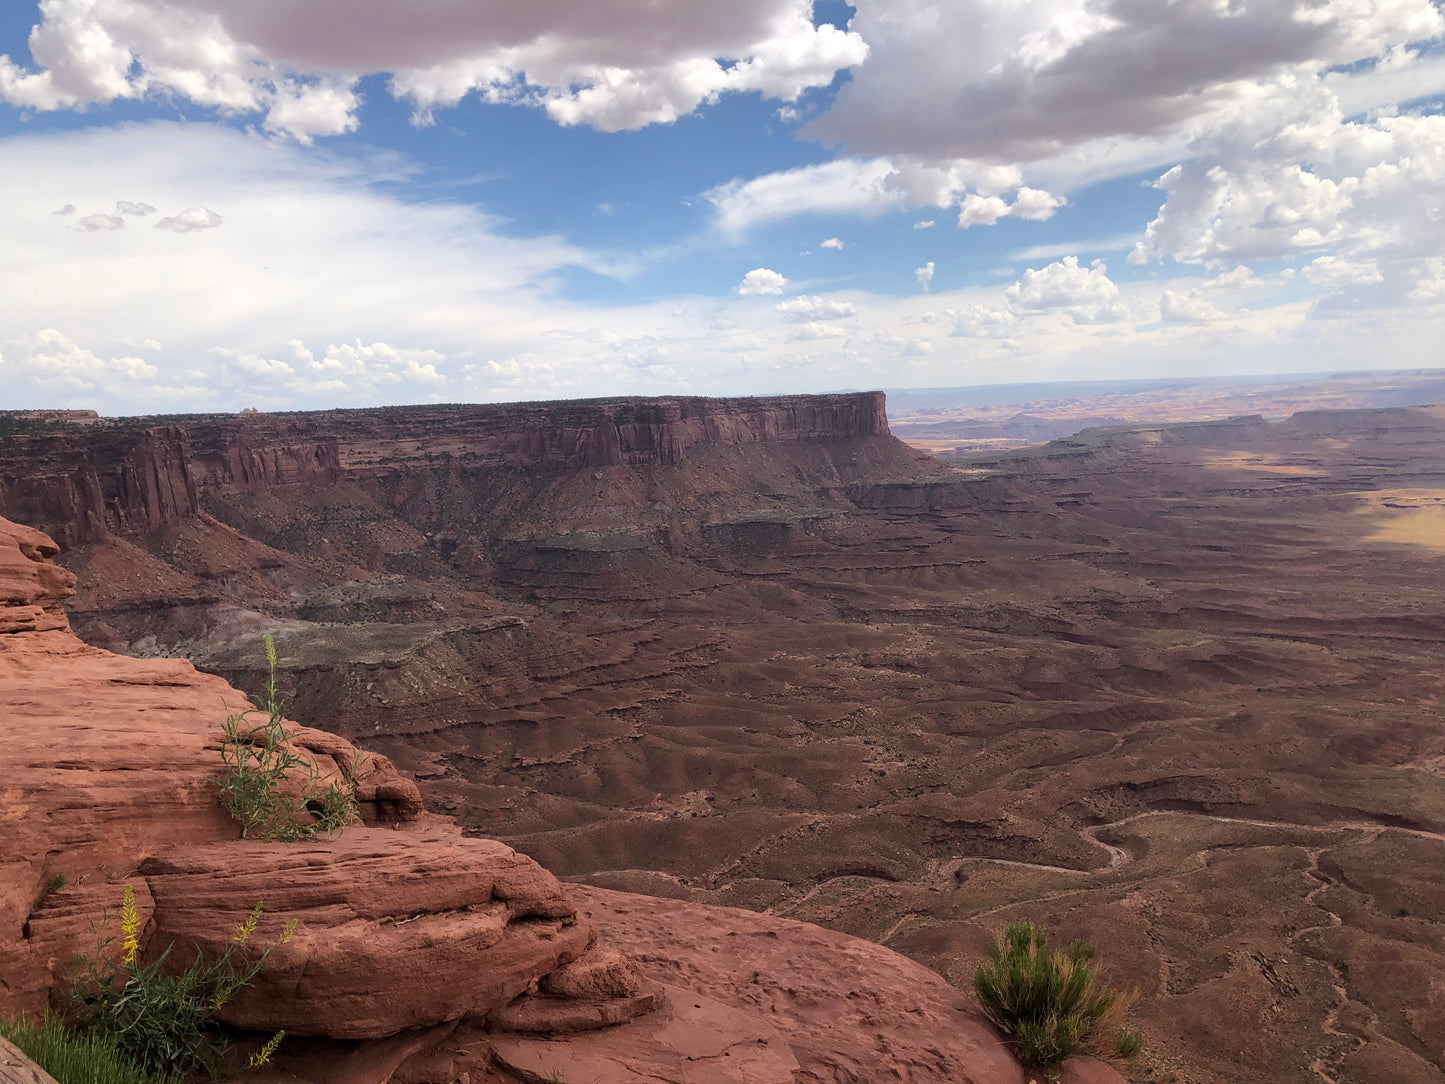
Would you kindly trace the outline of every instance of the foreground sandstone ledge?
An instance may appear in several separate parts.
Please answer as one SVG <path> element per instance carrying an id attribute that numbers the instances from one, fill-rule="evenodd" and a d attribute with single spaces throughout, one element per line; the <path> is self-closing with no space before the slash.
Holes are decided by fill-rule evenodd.
<path id="1" fill-rule="evenodd" d="M 135 660 L 86 646 L 73 636 L 61 607 L 74 579 L 51 562 L 57 547 L 40 532 L 0 520 L 0 1011 L 36 1013 L 63 998 L 66 965 L 95 942 L 89 922 L 116 905 L 123 881 L 134 885 L 151 958 L 175 942 L 179 961 L 219 946 L 258 899 L 267 905 L 258 940 L 266 944 L 293 917 L 301 928 L 273 957 L 255 986 L 225 1009 L 227 1023 L 261 1033 L 284 1027 L 290 1036 L 274 1080 L 346 1082 L 540 1081 L 556 1073 L 573 1084 L 900 1081 L 945 1084 L 1022 1084 L 1024 1077 L 1008 1052 L 962 996 L 935 974 L 879 946 L 810 926 L 753 914 L 561 884 L 541 866 L 495 841 L 465 838 L 451 821 L 423 813 L 417 790 L 382 757 L 361 753 L 337 736 L 294 726 L 290 742 L 326 778 L 354 771 L 366 823 L 327 841 L 293 845 L 241 841 L 206 778 L 218 770 L 221 704 L 241 705 L 242 693 L 178 660 Z M 1089 1080 L 1120 1081 L 1116 1074 L 1091 1065 Z M 59 873 L 67 886 L 47 894 L 46 883 Z"/>

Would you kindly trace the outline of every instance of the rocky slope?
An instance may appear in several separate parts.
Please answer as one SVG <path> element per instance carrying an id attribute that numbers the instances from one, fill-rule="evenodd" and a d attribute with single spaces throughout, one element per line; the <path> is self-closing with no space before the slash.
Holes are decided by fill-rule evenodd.
<path id="1" fill-rule="evenodd" d="M 82 580 L 72 615 L 87 640 L 137 654 L 182 653 L 247 689 L 259 687 L 261 631 L 278 635 L 288 695 L 300 714 L 388 756 L 417 779 L 427 802 L 576 881 L 805 919 L 888 945 L 964 984 L 994 925 L 1030 916 L 1096 941 L 1122 982 L 1139 986 L 1149 1052 L 1138 1079 L 1192 1084 L 1445 1082 L 1445 952 L 1445 734 L 1439 720 L 1445 640 L 1445 409 L 1334 412 L 1089 432 L 1036 450 L 949 467 L 919 459 L 877 429 L 776 431 L 761 441 L 697 440 L 679 461 L 510 465 L 504 456 L 467 468 L 419 447 L 446 418 L 441 408 L 423 430 L 386 411 L 396 442 L 332 480 L 197 485 L 198 513 L 67 549 L 62 559 Z M 32 445 L 0 445 L 0 470 L 14 494 Z M 101 423 L 30 434 L 84 448 Z"/>
<path id="2" fill-rule="evenodd" d="M 70 633 L 62 608 L 73 578 L 51 562 L 57 547 L 36 530 L 0 521 L 0 863 L 0 1011 L 34 1013 L 60 1001 L 75 953 L 95 950 L 92 922 L 117 905 L 123 882 L 135 888 L 146 957 L 175 944 L 179 961 L 218 950 L 257 900 L 267 905 L 257 940 L 269 944 L 289 920 L 300 924 L 253 985 L 222 1010 L 227 1024 L 261 1036 L 281 1027 L 289 1033 L 276 1079 L 328 1082 L 535 1081 L 659 1082 L 708 1081 L 760 1084 L 870 1079 L 1017 1084 L 1024 1078 L 999 1041 L 952 988 L 924 969 L 876 946 L 796 923 L 597 890 L 577 897 L 536 863 L 496 841 L 464 837 L 451 821 L 422 813 L 416 788 L 379 755 L 361 753 L 336 736 L 292 725 L 288 740 L 325 780 L 344 773 L 357 781 L 366 823 L 319 842 L 283 844 L 239 840 L 207 777 L 219 768 L 218 716 L 242 694 L 180 660 L 134 660 L 84 645 Z M 598 928 L 616 927 L 629 957 L 598 939 Z"/>

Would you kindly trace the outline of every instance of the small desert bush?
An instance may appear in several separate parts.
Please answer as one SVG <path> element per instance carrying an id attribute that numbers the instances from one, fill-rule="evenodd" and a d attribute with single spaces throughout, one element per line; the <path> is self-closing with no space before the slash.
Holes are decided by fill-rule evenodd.
<path id="1" fill-rule="evenodd" d="M 975 970 L 974 987 L 984 1012 L 1016 1048 L 1022 1060 L 1042 1070 L 1049 1079 L 1055 1078 L 1064 1061 L 1074 1054 L 1086 1054 L 1111 1060 L 1132 1058 L 1141 1048 L 1140 1036 L 1124 1022 L 1137 994 L 1121 992 L 1104 983 L 1089 964 L 1095 953 L 1094 945 L 1077 940 L 1063 950 L 1051 949 L 1045 930 L 1027 921 L 1010 924 L 996 939 L 988 960 Z"/>
<path id="2" fill-rule="evenodd" d="M 38 1025 L 25 1020 L 11 1021 L 0 1018 L 0 1037 L 7 1039 L 60 1084 L 182 1084 L 183 1077 L 173 1072 L 156 1073 L 148 1072 L 125 1054 L 114 1037 L 95 1031 L 78 1031 L 67 1028 L 59 1018 L 47 1014 Z"/>
<path id="3" fill-rule="evenodd" d="M 319 787 L 315 766 L 292 750 L 284 728 L 283 707 L 277 695 L 275 642 L 269 633 L 264 639 L 269 672 L 266 708 L 228 714 L 223 724 L 222 757 L 226 772 L 210 780 L 218 786 L 222 804 L 241 827 L 242 838 L 257 837 L 274 841 L 298 841 L 337 831 L 356 820 L 359 808 L 356 796 L 356 761 L 344 780 Z M 266 717 L 264 723 L 252 721 L 258 715 Z"/>
<path id="4" fill-rule="evenodd" d="M 189 967 L 177 973 L 166 967 L 174 945 L 149 964 L 140 962 L 138 933 L 141 925 L 130 884 L 123 890 L 121 918 L 122 956 L 118 965 L 104 951 L 109 939 L 102 941 L 95 957 L 81 956 L 80 972 L 72 988 L 79 1024 L 86 1034 L 98 1036 L 112 1044 L 132 1063 L 153 1074 L 178 1073 L 186 1077 L 201 1072 L 215 1074 L 224 1067 L 229 1046 L 218 1026 L 216 1014 L 258 975 L 276 944 L 252 956 L 251 940 L 263 912 L 258 902 L 219 955 L 209 961 L 199 951 Z M 295 931 L 294 921 L 281 934 L 276 945 L 285 944 Z M 268 1059 L 280 1038 L 279 1033 L 263 1052 Z"/>

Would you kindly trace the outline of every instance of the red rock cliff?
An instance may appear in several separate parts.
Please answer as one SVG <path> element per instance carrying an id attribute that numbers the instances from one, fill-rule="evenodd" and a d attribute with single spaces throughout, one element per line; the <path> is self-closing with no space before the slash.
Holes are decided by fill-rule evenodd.
<path id="1" fill-rule="evenodd" d="M 197 514 L 206 489 L 248 490 L 266 486 L 392 473 L 415 464 L 457 463 L 561 470 L 626 465 L 635 467 L 679 465 L 699 445 L 727 446 L 787 442 L 840 442 L 889 437 L 882 392 L 724 399 L 690 397 L 605 399 L 522 404 L 407 407 L 259 415 L 113 419 L 86 423 L 13 414 L 0 417 L 0 513 L 44 529 L 64 547 L 152 530 L 170 519 Z"/>

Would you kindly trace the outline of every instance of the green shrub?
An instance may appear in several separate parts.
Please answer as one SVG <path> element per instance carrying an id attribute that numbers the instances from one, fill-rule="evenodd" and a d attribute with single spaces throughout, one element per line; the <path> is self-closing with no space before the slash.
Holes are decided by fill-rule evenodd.
<path id="1" fill-rule="evenodd" d="M 358 819 L 356 761 L 341 782 L 319 787 L 315 766 L 292 750 L 284 728 L 283 708 L 276 691 L 276 652 L 273 638 L 268 634 L 264 639 L 269 671 L 266 708 L 228 714 L 224 723 L 221 756 L 226 769 L 223 775 L 210 780 L 218 786 L 222 804 L 241 827 L 242 838 L 258 837 L 274 841 L 306 840 L 339 830 Z M 251 722 L 254 715 L 265 715 L 264 723 Z M 301 780 L 294 779 L 298 772 L 305 774 Z"/>
<path id="2" fill-rule="evenodd" d="M 1030 922 L 1015 922 L 996 938 L 988 960 L 975 971 L 974 987 L 985 1014 L 1016 1047 L 1022 1060 L 1042 1070 L 1048 1079 L 1054 1079 L 1065 1060 L 1075 1054 L 1086 1054 L 1111 1060 L 1133 1058 L 1141 1048 L 1140 1036 L 1124 1022 L 1137 994 L 1120 992 L 1105 984 L 1089 965 L 1095 953 L 1094 945 L 1076 940 L 1065 950 L 1050 949 L 1046 932 Z"/>
<path id="3" fill-rule="evenodd" d="M 82 956 L 81 973 L 71 989 L 81 1026 L 89 1033 L 105 1037 L 136 1065 L 151 1073 L 214 1074 L 222 1068 L 229 1048 L 215 1018 L 220 1009 L 255 978 L 276 946 L 270 946 L 251 958 L 248 945 L 263 912 L 259 902 L 217 958 L 207 960 L 199 951 L 190 967 L 176 974 L 166 967 L 173 945 L 148 965 L 140 962 L 138 932 L 141 925 L 130 884 L 124 888 L 121 917 L 123 955 L 119 965 L 103 953 L 108 941 L 102 941 L 95 958 Z M 277 944 L 285 944 L 295 931 L 294 921 L 281 935 Z"/>
<path id="4" fill-rule="evenodd" d="M 0 1033 L 60 1084 L 183 1084 L 183 1077 L 175 1072 L 150 1073 L 126 1055 L 115 1038 L 97 1031 L 75 1031 L 67 1028 L 58 1018 L 47 1014 L 38 1025 L 25 1021 L 9 1021 L 0 1017 Z"/>

